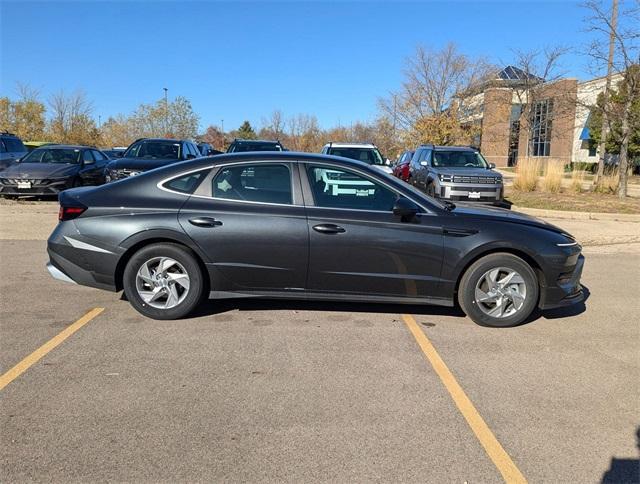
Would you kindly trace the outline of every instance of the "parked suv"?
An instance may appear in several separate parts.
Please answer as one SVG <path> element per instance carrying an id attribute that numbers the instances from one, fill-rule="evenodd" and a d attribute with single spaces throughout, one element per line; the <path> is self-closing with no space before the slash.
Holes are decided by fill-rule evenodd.
<path id="1" fill-rule="evenodd" d="M 27 149 L 19 138 L 12 133 L 2 132 L 0 135 L 0 169 L 6 168 L 22 157 L 27 153 Z"/>
<path id="2" fill-rule="evenodd" d="M 411 160 L 409 171 L 409 182 L 432 197 L 454 201 L 475 201 L 493 203 L 500 203 L 503 198 L 503 180 L 501 175 L 494 170 L 495 165 L 487 162 L 477 149 L 471 147 L 423 145 L 417 148 Z"/>
<path id="3" fill-rule="evenodd" d="M 269 151 L 286 151 L 286 150 L 279 141 L 267 140 L 257 140 L 235 139 L 228 148 L 227 153 L 242 152 Z"/>
<path id="4" fill-rule="evenodd" d="M 105 177 L 107 182 L 113 181 L 125 178 L 156 168 L 181 161 L 197 158 L 201 156 L 196 144 L 188 140 L 180 140 L 160 138 L 141 138 L 130 145 L 122 158 L 111 161 L 105 169 Z"/>
<path id="5" fill-rule="evenodd" d="M 384 172 L 391 174 L 392 170 L 390 166 L 390 162 L 384 158 L 376 146 L 370 143 L 342 143 L 330 142 L 323 146 L 321 153 L 325 154 L 353 159 L 366 163 L 379 169 Z"/>

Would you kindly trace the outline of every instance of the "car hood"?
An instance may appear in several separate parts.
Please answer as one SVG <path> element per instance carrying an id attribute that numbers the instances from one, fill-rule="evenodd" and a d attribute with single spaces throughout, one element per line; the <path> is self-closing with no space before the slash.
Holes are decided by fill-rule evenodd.
<path id="1" fill-rule="evenodd" d="M 501 177 L 501 174 L 493 170 L 482 168 L 462 168 L 440 167 L 434 167 L 433 170 L 438 173 L 443 175 L 466 176 L 496 176 Z"/>
<path id="2" fill-rule="evenodd" d="M 144 171 L 153 169 L 175 163 L 176 163 L 182 160 L 158 159 L 123 158 L 110 161 L 107 166 L 107 168 L 113 170 L 122 169 L 126 169 Z"/>
<path id="3" fill-rule="evenodd" d="M 35 179 L 44 178 L 61 178 L 74 175 L 77 173 L 80 165 L 76 164 L 44 163 L 21 163 L 15 163 L 3 170 L 0 175 L 7 178 L 31 178 Z"/>
<path id="4" fill-rule="evenodd" d="M 503 208 L 495 207 L 477 206 L 461 204 L 456 203 L 456 208 L 450 213 L 460 217 L 467 217 L 476 219 L 497 221 L 511 223 L 521 224 L 540 228 L 558 233 L 570 235 L 564 230 L 556 226 L 545 221 L 529 215 Z"/>

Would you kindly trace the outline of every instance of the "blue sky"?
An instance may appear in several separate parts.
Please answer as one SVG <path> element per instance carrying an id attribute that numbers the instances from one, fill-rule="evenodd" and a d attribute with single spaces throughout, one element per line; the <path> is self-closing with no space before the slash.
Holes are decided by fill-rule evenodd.
<path id="1" fill-rule="evenodd" d="M 45 99 L 52 91 L 83 89 L 93 103 L 95 118 L 131 112 L 141 103 L 153 102 L 163 96 L 163 87 L 169 88 L 169 96 L 186 95 L 200 116 L 202 128 L 224 119 L 225 130 L 236 128 L 245 118 L 257 125 L 276 108 L 288 115 L 303 113 L 315 114 L 323 127 L 376 118 L 376 100 L 401 84 L 404 58 L 412 53 L 417 43 L 438 48 L 452 40 L 470 56 L 484 56 L 501 65 L 510 63 L 513 47 L 525 50 L 560 44 L 576 48 L 585 40 L 583 20 L 585 13 L 576 1 L 537 2 L 305 2 L 171 2 L 167 1 L 107 2 L 41 2 L 0 0 L 1 53 L 0 95 L 14 96 L 17 80 L 39 89 Z M 571 77 L 588 78 L 587 59 L 571 52 L 564 60 L 564 69 Z"/>

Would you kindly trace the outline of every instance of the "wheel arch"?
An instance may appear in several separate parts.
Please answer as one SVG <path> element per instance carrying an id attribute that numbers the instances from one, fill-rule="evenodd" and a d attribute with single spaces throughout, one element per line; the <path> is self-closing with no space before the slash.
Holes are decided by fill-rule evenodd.
<path id="1" fill-rule="evenodd" d="M 123 275 L 127 264 L 133 255 L 141 249 L 149 245 L 163 243 L 178 245 L 190 251 L 193 255 L 200 268 L 205 284 L 209 284 L 208 272 L 205 263 L 206 259 L 204 255 L 197 246 L 191 242 L 191 240 L 181 234 L 162 231 L 155 233 L 149 233 L 142 237 L 133 237 L 127 240 L 122 246 L 127 248 L 118 261 L 114 275 L 114 281 L 117 291 L 123 290 Z"/>
<path id="2" fill-rule="evenodd" d="M 454 295 L 454 299 L 457 300 L 459 290 L 459 286 L 462 278 L 470 266 L 480 259 L 491 254 L 504 253 L 513 255 L 525 261 L 532 269 L 536 277 L 539 288 L 541 288 L 544 281 L 544 275 L 541 266 L 532 255 L 521 249 L 507 246 L 495 246 L 491 247 L 485 247 L 480 249 L 464 260 L 457 271 L 455 279 Z"/>

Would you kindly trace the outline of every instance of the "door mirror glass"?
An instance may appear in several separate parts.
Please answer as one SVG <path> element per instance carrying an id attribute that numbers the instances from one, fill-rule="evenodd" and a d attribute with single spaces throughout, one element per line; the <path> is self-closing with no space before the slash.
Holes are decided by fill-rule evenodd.
<path id="1" fill-rule="evenodd" d="M 403 222 L 412 220 L 416 216 L 419 211 L 419 208 L 413 202 L 408 199 L 403 197 L 399 197 L 396 201 L 394 205 L 393 210 L 394 215 L 401 217 Z"/>
<path id="2" fill-rule="evenodd" d="M 495 163 L 489 163 L 489 169 L 495 169 L 496 167 Z"/>

